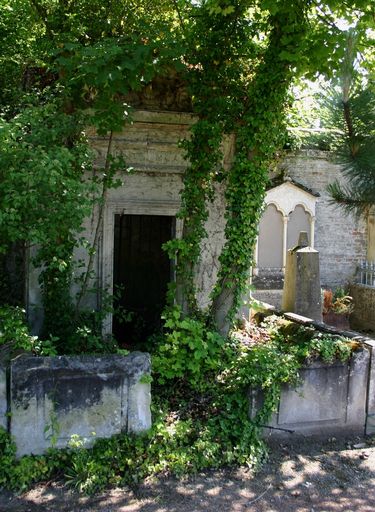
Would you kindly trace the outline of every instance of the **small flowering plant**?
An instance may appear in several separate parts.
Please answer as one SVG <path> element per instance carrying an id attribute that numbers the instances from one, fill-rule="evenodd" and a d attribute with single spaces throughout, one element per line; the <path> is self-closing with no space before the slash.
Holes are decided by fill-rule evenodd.
<path id="1" fill-rule="evenodd" d="M 347 316 L 351 314 L 354 310 L 353 299 L 351 296 L 346 294 L 344 289 L 339 288 L 334 292 L 329 289 L 323 290 L 323 314 L 334 313 Z"/>

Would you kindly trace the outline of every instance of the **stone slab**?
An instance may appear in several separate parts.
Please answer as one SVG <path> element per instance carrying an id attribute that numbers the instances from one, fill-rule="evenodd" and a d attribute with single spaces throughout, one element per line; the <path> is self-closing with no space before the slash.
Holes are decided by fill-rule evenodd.
<path id="1" fill-rule="evenodd" d="M 89 444 L 97 437 L 109 437 L 115 434 L 128 431 L 135 432 L 146 430 L 151 427 L 150 400 L 150 384 L 142 382 L 143 377 L 150 375 L 150 359 L 148 354 L 135 352 L 125 357 L 114 355 L 101 356 L 45 357 L 19 357 L 11 363 L 11 432 L 16 442 L 18 456 L 29 453 L 40 454 L 53 445 L 58 448 L 67 446 L 72 435 L 78 435 Z"/>
<path id="2" fill-rule="evenodd" d="M 371 357 L 370 362 L 369 376 L 368 385 L 367 413 L 366 424 L 366 435 L 371 435 L 375 434 L 375 341 L 370 348 Z"/>
<path id="3" fill-rule="evenodd" d="M 348 363 L 337 362 L 331 365 L 317 361 L 303 368 L 300 373 L 301 381 L 297 387 L 285 386 L 282 390 L 278 410 L 272 417 L 267 425 L 270 429 L 265 428 L 265 433 L 274 436 L 307 435 L 331 435 L 356 432 L 364 435 L 367 415 L 367 387 L 369 371 L 370 355 L 368 348 L 364 347 L 355 352 Z M 253 390 L 250 396 L 250 416 L 255 417 L 257 411 L 261 407 L 263 399 L 261 392 Z"/>
<path id="4" fill-rule="evenodd" d="M 316 364 L 303 369 L 300 373 L 302 384 L 295 389 L 285 388 L 281 395 L 278 418 L 278 425 L 283 426 L 317 424 L 324 422 L 341 422 L 345 421 L 346 411 L 346 401 L 348 382 L 348 366 L 342 364 L 334 365 Z"/>

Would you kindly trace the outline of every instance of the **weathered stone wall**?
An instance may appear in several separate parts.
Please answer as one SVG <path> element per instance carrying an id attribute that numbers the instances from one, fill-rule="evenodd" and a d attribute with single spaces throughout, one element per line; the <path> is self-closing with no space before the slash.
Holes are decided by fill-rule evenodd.
<path id="1" fill-rule="evenodd" d="M 132 174 L 118 173 L 123 182 L 123 186 L 109 191 L 104 219 L 100 250 L 95 265 L 101 285 L 111 292 L 113 271 L 113 217 L 115 213 L 154 215 L 166 215 L 175 216 L 180 208 L 180 193 L 183 186 L 183 174 L 187 165 L 184 155 L 184 150 L 179 147 L 179 141 L 189 136 L 190 127 L 195 120 L 191 113 L 138 111 L 134 115 L 134 124 L 125 127 L 121 133 L 113 134 L 113 155 L 122 153 L 128 166 L 135 170 Z M 218 259 L 224 240 L 224 212 L 225 206 L 223 186 L 216 185 L 216 198 L 209 206 L 209 217 L 205 226 L 208 236 L 202 243 L 201 260 L 198 265 L 196 275 L 199 302 L 204 308 L 207 304 L 210 292 L 215 281 L 218 269 Z M 90 137 L 96 156 L 96 166 L 103 166 L 109 138 L 98 136 L 92 131 Z M 233 138 L 227 137 L 223 143 L 223 166 L 229 168 L 233 156 Z M 92 217 L 85 222 L 85 235 L 92 241 L 97 223 L 96 211 Z M 176 220 L 176 237 L 181 237 L 182 223 Z M 87 261 L 87 255 L 82 251 L 77 251 L 76 257 Z"/>
<path id="2" fill-rule="evenodd" d="M 20 356 L 11 362 L 10 397 L 11 424 L 10 431 L 16 443 L 18 455 L 43 453 L 46 449 L 52 446 L 59 448 L 67 446 L 72 435 L 79 435 L 88 445 L 97 437 L 108 437 L 121 432 L 140 432 L 151 428 L 150 397 L 150 359 L 148 354 L 135 352 L 125 357 L 113 355 L 104 356 L 46 357 L 38 357 Z"/>
<path id="3" fill-rule="evenodd" d="M 112 155 L 122 154 L 128 167 L 135 169 L 132 174 L 118 172 L 118 176 L 122 182 L 122 186 L 109 191 L 107 199 L 99 245 L 94 266 L 97 278 L 91 285 L 97 285 L 111 292 L 113 281 L 113 246 L 114 214 L 130 214 L 159 215 L 176 216 L 180 206 L 180 193 L 183 186 L 183 174 L 187 165 L 184 155 L 184 150 L 179 147 L 179 141 L 189 136 L 190 127 L 195 121 L 193 114 L 181 112 L 163 112 L 138 110 L 133 115 L 134 123 L 125 126 L 123 132 L 113 134 Z M 216 200 L 209 205 L 209 218 L 205 225 L 208 236 L 202 243 L 202 257 L 197 269 L 196 280 L 199 295 L 198 300 L 203 307 L 207 304 L 209 295 L 215 280 L 218 268 L 217 260 L 224 240 L 224 188 L 218 184 Z M 42 320 L 41 300 L 38 282 L 38 272 L 31 267 L 29 273 L 29 319 L 34 335 L 40 332 Z M 93 131 L 88 132 L 96 158 L 96 167 L 104 167 L 109 137 L 100 137 Z M 98 221 L 98 213 L 96 209 L 91 217 L 86 219 L 82 235 L 92 242 Z M 223 166 L 229 168 L 233 156 L 233 139 L 227 136 L 223 142 Z M 90 293 L 81 304 L 93 306 L 97 305 L 97 297 Z M 75 255 L 77 260 L 88 261 L 88 255 L 84 249 L 79 249 Z M 176 220 L 176 238 L 181 237 L 182 222 Z M 76 293 L 78 289 L 73 289 L 72 294 Z M 108 320 L 108 331 L 111 322 Z"/>
<path id="4" fill-rule="evenodd" d="M 366 245 L 367 230 L 365 222 L 356 220 L 353 216 L 347 215 L 342 209 L 330 204 L 326 189 L 327 185 L 336 179 L 343 180 L 340 166 L 334 163 L 327 152 L 320 151 L 304 150 L 295 155 L 288 157 L 283 164 L 288 170 L 290 176 L 303 185 L 320 194 L 316 207 L 315 242 L 315 247 L 320 253 L 321 282 L 323 287 L 332 287 L 345 286 L 354 277 L 358 263 L 366 257 Z"/>
<path id="5" fill-rule="evenodd" d="M 350 324 L 354 329 L 369 330 L 375 331 L 375 288 L 366 285 L 358 284 L 354 284 L 350 286 L 349 294 L 353 297 L 354 310 L 350 317 Z"/>
<path id="6" fill-rule="evenodd" d="M 370 355 L 368 348 L 364 348 L 354 353 L 348 364 L 339 362 L 329 365 L 319 361 L 309 364 L 300 371 L 300 384 L 296 387 L 284 386 L 277 411 L 268 423 L 271 428 L 269 432 L 265 431 L 274 435 L 287 435 L 291 433 L 309 435 L 323 435 L 354 432 L 364 435 L 366 424 L 367 389 Z M 251 397 L 251 414 L 253 417 L 261 404 L 262 396 L 260 391 L 253 391 Z"/>
<path id="7" fill-rule="evenodd" d="M 122 153 L 128 166 L 135 169 L 134 174 L 118 173 L 124 185 L 109 192 L 98 252 L 94 267 L 97 277 L 97 284 L 111 292 L 113 277 L 113 220 L 115 214 L 176 215 L 180 205 L 180 192 L 183 186 L 183 174 L 187 164 L 178 142 L 189 135 L 189 128 L 195 120 L 193 115 L 187 112 L 163 112 L 139 110 L 134 113 L 134 123 L 126 126 L 122 132 L 113 135 L 113 154 Z M 316 210 L 315 237 L 315 247 L 320 253 L 321 286 L 333 288 L 346 285 L 354 276 L 358 262 L 366 256 L 366 225 L 345 214 L 339 209 L 329 204 L 326 186 L 340 176 L 340 167 L 329 160 L 327 153 L 319 151 L 303 151 L 287 157 L 283 164 L 292 178 L 320 194 Z M 218 259 L 224 240 L 224 187 L 218 184 L 216 200 L 209 206 L 210 215 L 206 225 L 208 236 L 202 243 L 201 260 L 197 268 L 196 279 L 199 292 L 198 299 L 202 306 L 206 306 L 218 269 Z M 29 274 L 29 304 L 28 311 L 33 333 L 37 334 L 40 330 L 42 314 L 37 272 L 31 268 Z M 89 132 L 96 156 L 96 166 L 103 166 L 107 148 L 108 138 L 98 136 L 93 132 Z M 227 137 L 223 144 L 224 155 L 223 164 L 226 169 L 231 165 L 234 149 L 233 138 Z M 279 306 L 281 302 L 281 291 L 263 291 L 256 297 Z M 97 210 L 86 221 L 84 234 L 89 240 L 93 239 L 97 222 Z M 87 253 L 79 249 L 76 253 L 77 259 L 87 260 Z M 176 237 L 181 236 L 182 222 L 176 220 Z M 86 298 L 94 307 L 97 300 L 92 294 Z"/>
<path id="8" fill-rule="evenodd" d="M 286 319 L 322 332 L 337 335 L 343 335 L 353 340 L 357 346 L 348 362 L 336 361 L 332 364 L 327 364 L 320 360 L 315 361 L 304 366 L 300 372 L 300 381 L 297 387 L 287 385 L 283 387 L 277 411 L 273 415 L 264 431 L 268 435 L 278 436 L 303 435 L 330 435 L 354 433 L 372 435 L 375 431 L 375 341 L 354 331 L 340 331 L 335 328 L 293 313 L 282 314 Z M 261 390 L 254 389 L 250 391 L 250 416 L 254 417 L 262 404 L 263 396 Z M 252 312 L 256 315 L 281 314 L 275 308 L 266 304 L 258 303 L 257 308 Z"/>

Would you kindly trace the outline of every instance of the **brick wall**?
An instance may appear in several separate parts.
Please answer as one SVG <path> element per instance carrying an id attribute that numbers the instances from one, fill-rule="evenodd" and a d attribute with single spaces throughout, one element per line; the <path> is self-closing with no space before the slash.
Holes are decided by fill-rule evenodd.
<path id="1" fill-rule="evenodd" d="M 366 258 L 366 243 L 367 235 L 365 222 L 356 220 L 353 216 L 346 214 L 342 209 L 330 204 L 326 189 L 327 185 L 336 179 L 343 180 L 340 166 L 334 163 L 330 157 L 329 153 L 320 151 L 305 150 L 287 158 L 283 164 L 288 170 L 289 175 L 295 180 L 320 194 L 316 208 L 315 243 L 315 247 L 320 253 L 321 284 L 325 287 L 332 287 L 343 286 L 354 278 L 359 260 Z"/>

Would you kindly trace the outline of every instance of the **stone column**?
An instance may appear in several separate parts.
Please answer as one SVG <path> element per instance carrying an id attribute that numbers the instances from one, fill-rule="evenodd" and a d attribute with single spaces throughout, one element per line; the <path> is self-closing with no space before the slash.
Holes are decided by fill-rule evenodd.
<path id="1" fill-rule="evenodd" d="M 285 272 L 286 264 L 286 259 L 287 239 L 287 230 L 288 226 L 289 216 L 285 215 L 284 217 L 283 215 L 283 245 L 282 249 L 283 253 L 282 257 L 283 265 L 283 269 Z"/>
<path id="2" fill-rule="evenodd" d="M 322 321 L 322 310 L 319 263 L 319 252 L 308 246 L 308 236 L 306 232 L 300 232 L 298 245 L 288 251 L 282 302 L 282 310 L 292 312 L 318 321 Z"/>
<path id="3" fill-rule="evenodd" d="M 315 242 L 315 218 L 316 217 L 312 216 L 310 218 L 310 244 L 312 248 L 314 248 Z"/>

